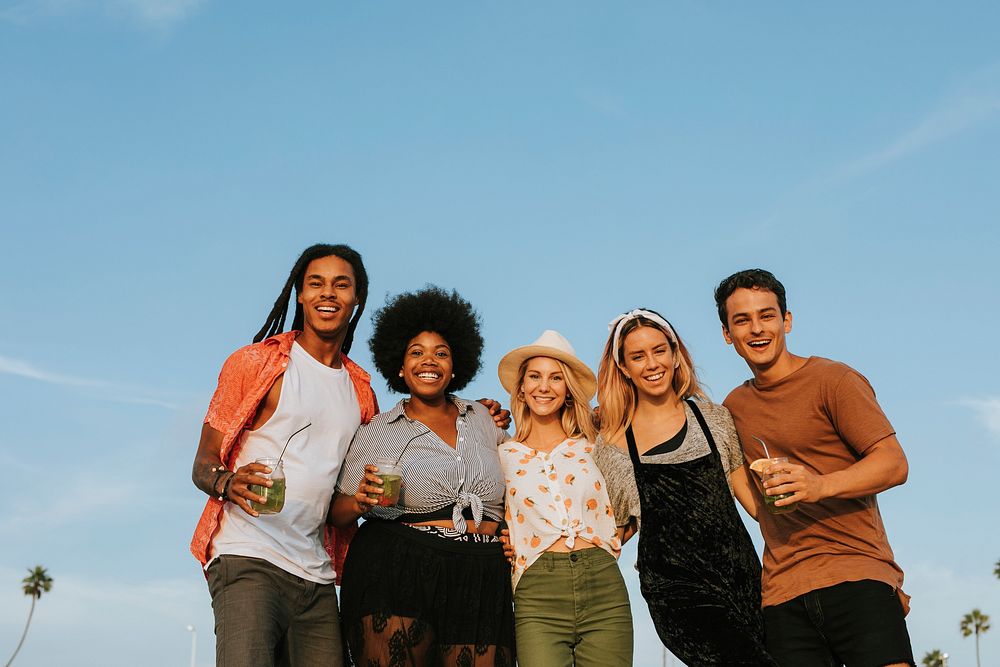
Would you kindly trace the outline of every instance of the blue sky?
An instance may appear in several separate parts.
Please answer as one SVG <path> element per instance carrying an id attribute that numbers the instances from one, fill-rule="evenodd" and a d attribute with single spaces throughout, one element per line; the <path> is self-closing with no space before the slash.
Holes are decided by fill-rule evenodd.
<path id="1" fill-rule="evenodd" d="M 389 295 L 431 283 L 458 289 L 481 310 L 487 344 L 483 371 L 466 395 L 502 396 L 494 369 L 502 354 L 556 328 L 595 366 L 610 318 L 639 304 L 657 308 L 676 324 L 717 401 L 750 374 L 721 338 L 710 293 L 720 278 L 749 265 L 770 268 L 785 282 L 795 319 L 790 348 L 851 363 L 870 379 L 911 461 L 910 481 L 879 498 L 889 535 L 914 600 L 909 625 L 917 657 L 935 647 L 952 654 L 951 667 L 973 664 L 973 642 L 958 633 L 959 618 L 974 607 L 1000 615 L 1000 583 L 990 574 L 1000 554 L 994 470 L 1000 462 L 1000 359 L 995 351 L 1000 162 L 1000 11 L 994 3 L 767 4 L 539 2 L 535 3 L 223 3 L 204 0 L 7 0 L 0 5 L 0 291 L 7 324 L 0 333 L 0 450 L 8 477 L 0 554 L 0 656 L 15 646 L 29 605 L 18 584 L 27 567 L 41 562 L 55 578 L 55 589 L 41 600 L 18 665 L 178 665 L 190 659 L 189 623 L 197 628 L 199 665 L 212 664 L 212 618 L 207 590 L 186 545 L 205 498 L 188 481 L 201 420 L 223 358 L 257 332 L 300 249 L 314 242 L 347 242 L 364 254 L 372 278 L 370 311 Z M 621 561 L 633 585 L 638 666 L 660 665 L 661 654 L 635 584 L 633 543 Z M 1000 661 L 1000 638 L 987 634 L 981 643 L 984 664 Z M 359 343 L 353 356 L 370 368 L 366 347 Z M 376 382 L 383 406 L 397 400 Z"/>

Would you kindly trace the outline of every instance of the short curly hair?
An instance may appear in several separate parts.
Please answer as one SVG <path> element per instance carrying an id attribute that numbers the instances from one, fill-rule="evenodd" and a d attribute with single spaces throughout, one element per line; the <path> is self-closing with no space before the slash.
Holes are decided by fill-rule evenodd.
<path id="1" fill-rule="evenodd" d="M 715 289 L 714 296 L 721 324 L 728 329 L 727 299 L 738 289 L 742 288 L 751 289 L 758 289 L 773 292 L 777 299 L 781 316 L 784 317 L 787 311 L 785 287 L 770 271 L 758 268 L 753 268 L 740 271 L 724 279 Z"/>
<path id="2" fill-rule="evenodd" d="M 369 340 L 369 346 L 376 368 L 385 379 L 389 389 L 398 393 L 409 393 L 409 389 L 399 374 L 408 342 L 424 331 L 438 333 L 449 345 L 452 355 L 454 377 L 448 385 L 448 392 L 454 392 L 463 389 L 479 373 L 484 342 L 480 330 L 480 318 L 470 303 L 454 291 L 448 292 L 437 286 L 429 285 L 422 290 L 400 294 L 387 300 L 386 304 L 373 314 L 373 332 Z"/>

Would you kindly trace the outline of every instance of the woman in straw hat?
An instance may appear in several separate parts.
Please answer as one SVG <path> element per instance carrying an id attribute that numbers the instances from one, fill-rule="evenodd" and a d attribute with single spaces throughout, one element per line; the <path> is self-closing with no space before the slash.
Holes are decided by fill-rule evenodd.
<path id="1" fill-rule="evenodd" d="M 639 308 L 616 318 L 610 325 L 611 332 L 602 356 L 598 377 L 602 440 L 617 447 L 601 447 L 600 456 L 608 481 L 634 485 L 642 519 L 638 548 L 640 587 L 661 640 L 670 651 L 689 666 L 776 666 L 764 648 L 760 590 L 760 563 L 733 501 L 733 492 L 753 516 L 756 501 L 749 482 L 732 419 L 726 409 L 709 401 L 702 391 L 688 350 L 667 320 L 654 311 Z"/>
<path id="2" fill-rule="evenodd" d="M 576 356 L 568 341 L 556 331 L 546 331 L 532 344 L 515 349 L 503 357 L 497 370 L 503 387 L 511 393 L 511 409 L 516 425 L 515 439 L 501 444 L 499 451 L 506 482 L 506 519 L 514 552 L 512 583 L 514 591 L 515 633 L 519 664 L 528 667 L 548 667 L 552 665 L 604 666 L 632 664 L 632 621 L 627 591 L 616 561 L 621 549 L 622 531 L 617 525 L 604 478 L 592 456 L 596 433 L 589 403 L 596 390 L 596 377 Z"/>

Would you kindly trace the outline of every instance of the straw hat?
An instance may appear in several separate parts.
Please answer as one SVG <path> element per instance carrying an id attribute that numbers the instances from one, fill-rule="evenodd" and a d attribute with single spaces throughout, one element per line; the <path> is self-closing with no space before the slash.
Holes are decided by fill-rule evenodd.
<path id="1" fill-rule="evenodd" d="M 520 367 L 523 362 L 534 357 L 550 357 L 563 362 L 571 369 L 589 401 L 595 395 L 597 382 L 594 374 L 587 365 L 578 359 L 572 347 L 567 339 L 554 330 L 546 330 L 531 344 L 517 348 L 506 354 L 501 360 L 498 367 L 498 375 L 504 389 L 511 393 L 515 390 Z"/>

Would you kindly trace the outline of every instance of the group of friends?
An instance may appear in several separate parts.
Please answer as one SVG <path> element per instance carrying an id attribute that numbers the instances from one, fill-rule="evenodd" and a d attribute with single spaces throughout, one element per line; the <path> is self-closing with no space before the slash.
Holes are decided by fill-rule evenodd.
<path id="1" fill-rule="evenodd" d="M 640 589 L 661 642 L 689 667 L 738 665 L 796 667 L 892 667 L 915 664 L 905 622 L 908 606 L 875 495 L 907 480 L 907 459 L 866 378 L 842 362 L 791 354 L 785 343 L 793 325 L 783 285 L 768 271 L 753 268 L 730 275 L 714 291 L 723 337 L 746 362 L 753 376 L 716 405 L 704 392 L 690 354 L 674 326 L 657 311 L 640 307 L 613 318 L 596 375 L 556 330 L 505 354 L 497 368 L 510 411 L 493 400 L 471 401 L 455 396 L 479 373 L 483 343 L 478 314 L 460 294 L 432 287 L 391 297 L 374 315 L 369 345 L 376 368 L 391 390 L 406 397 L 380 413 L 369 374 L 348 357 L 368 296 L 369 279 L 359 253 L 344 245 L 315 245 L 302 252 L 255 341 L 226 359 L 204 421 L 193 469 L 193 483 L 209 496 L 190 547 L 205 571 L 215 616 L 216 658 L 218 666 L 288 665 L 601 667 L 633 664 L 633 624 L 627 590 L 617 561 L 624 543 L 637 534 Z M 285 473 L 284 506 L 279 513 L 261 514 L 262 490 L 272 488 L 276 458 Z M 386 490 L 378 460 L 399 469 L 403 491 L 397 504 L 379 502 Z M 764 542 L 762 565 L 736 505 L 758 522 Z M 290 303 L 295 304 L 291 330 L 284 332 Z"/>

